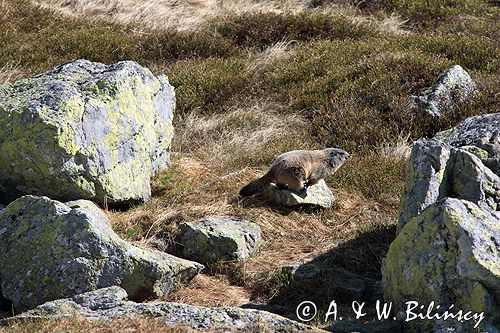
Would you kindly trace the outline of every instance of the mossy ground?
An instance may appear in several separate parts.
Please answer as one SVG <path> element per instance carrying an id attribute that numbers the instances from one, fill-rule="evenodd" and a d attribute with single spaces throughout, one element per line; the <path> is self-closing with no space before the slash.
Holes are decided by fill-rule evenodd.
<path id="1" fill-rule="evenodd" d="M 177 249 L 176 238 L 179 222 L 213 214 L 242 217 L 257 222 L 263 230 L 264 244 L 259 253 L 245 264 L 223 264 L 211 266 L 188 287 L 172 295 L 170 299 L 201 305 L 239 305 L 250 302 L 265 303 L 286 289 L 278 274 L 281 266 L 325 254 L 331 262 L 368 277 L 379 279 L 381 262 L 395 234 L 399 197 L 404 185 L 404 165 L 411 140 L 448 128 L 468 116 L 500 111 L 498 81 L 500 63 L 497 24 L 500 13 L 495 1 L 477 0 L 382 0 L 361 2 L 348 0 L 290 0 L 279 2 L 239 0 L 235 6 L 226 2 L 186 1 L 186 22 L 162 25 L 180 11 L 178 2 L 167 1 L 159 8 L 135 19 L 132 11 L 145 5 L 144 1 L 136 0 L 137 6 L 105 8 L 92 0 L 84 7 L 58 0 L 39 1 L 44 7 L 25 1 L 0 1 L 0 80 L 5 82 L 46 70 L 60 63 L 80 58 L 107 63 L 132 59 L 160 74 L 167 74 L 177 94 L 173 167 L 153 179 L 154 196 L 150 202 L 126 212 L 109 212 L 116 231 L 129 240 L 149 244 L 152 239 L 163 239 L 174 254 Z M 238 189 L 252 179 L 263 174 L 276 155 L 288 150 L 322 148 L 329 146 L 341 147 L 351 153 L 353 159 L 326 181 L 337 196 L 334 210 L 280 210 L 255 200 L 240 201 L 237 197 Z M 441 71 L 454 64 L 462 65 L 478 84 L 478 94 L 440 121 L 417 121 L 406 105 L 407 97 L 434 82 Z M 285 304 L 284 314 L 292 313 L 296 304 Z M 326 282 L 315 289 L 331 288 Z M 320 304 L 331 300 L 316 299 Z"/>

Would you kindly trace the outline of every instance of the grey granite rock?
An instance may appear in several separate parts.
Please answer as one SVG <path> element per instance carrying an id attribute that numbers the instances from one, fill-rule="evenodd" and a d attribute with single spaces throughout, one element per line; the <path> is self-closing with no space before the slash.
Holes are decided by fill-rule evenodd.
<path id="1" fill-rule="evenodd" d="M 305 205 L 310 206 L 316 206 L 326 208 L 331 208 L 334 201 L 334 197 L 332 192 L 327 185 L 325 181 L 322 178 L 317 184 L 307 187 L 307 190 L 302 193 L 297 193 L 286 189 L 282 189 L 273 184 L 269 185 L 261 194 L 263 198 L 272 203 L 277 205 L 289 207 Z"/>
<path id="2" fill-rule="evenodd" d="M 151 195 L 150 180 L 152 175 L 169 164 L 169 153 L 173 132 L 172 122 L 175 100 L 173 88 L 164 76 L 155 77 L 150 71 L 131 61 L 123 61 L 109 66 L 84 60 L 78 60 L 55 67 L 44 73 L 10 84 L 0 85 L 0 202 L 7 203 L 25 194 L 44 195 L 63 201 L 87 199 L 102 203 L 125 203 L 147 201 Z"/>
<path id="3" fill-rule="evenodd" d="M 454 304 L 456 310 L 471 311 L 475 313 L 484 312 L 486 318 L 482 324 L 483 330 L 488 323 L 498 323 L 500 304 L 500 258 L 499 254 L 500 234 L 500 211 L 485 210 L 470 201 L 451 198 L 445 198 L 429 206 L 406 224 L 390 247 L 383 268 L 384 299 L 393 303 L 398 311 L 404 311 L 405 303 L 409 301 L 416 301 L 427 306 L 433 300 L 445 310 Z M 459 323 L 452 320 L 447 322 L 436 320 L 428 322 L 423 331 L 444 332 L 449 325 L 464 332 L 473 331 L 469 323 Z M 424 324 L 414 321 L 408 327 Z M 433 329 L 437 327 L 443 327 L 438 330 Z"/>
<path id="4" fill-rule="evenodd" d="M 484 115 L 476 116 L 468 118 L 456 126 L 448 130 L 437 133 L 435 137 L 437 139 L 447 143 L 454 147 L 475 146 L 487 152 L 490 157 L 497 156 L 500 154 L 500 113 L 493 113 Z"/>
<path id="5" fill-rule="evenodd" d="M 421 213 L 424 209 L 438 200 L 448 197 L 454 197 L 470 201 L 485 209 L 496 211 L 500 209 L 500 180 L 498 166 L 500 162 L 500 113 L 471 117 L 452 129 L 438 133 L 432 140 L 420 139 L 413 146 L 410 160 L 407 166 L 405 191 L 402 197 L 400 209 L 400 216 L 398 224 L 398 232 L 412 218 Z"/>
<path id="6" fill-rule="evenodd" d="M 400 215 L 398 225 L 398 230 L 402 229 L 409 219 L 417 215 L 427 207 L 445 196 L 449 193 L 449 188 L 448 175 L 450 172 L 448 164 L 451 148 L 449 145 L 438 140 L 431 140 L 419 139 L 413 146 L 410 159 L 406 168 L 406 177 L 405 190 L 400 203 Z"/>
<path id="7" fill-rule="evenodd" d="M 467 72 L 460 65 L 455 65 L 450 68 L 441 74 L 434 85 L 421 91 L 418 95 L 410 97 L 410 102 L 417 111 L 422 114 L 428 114 L 435 117 L 440 117 L 456 108 L 461 103 L 467 100 L 473 93 L 476 89 L 476 85 Z"/>
<path id="8" fill-rule="evenodd" d="M 249 221 L 213 216 L 197 221 L 180 224 L 183 231 L 181 242 L 183 246 L 183 256 L 192 260 L 203 263 L 209 263 L 219 261 L 244 261 L 254 254 L 260 245 L 261 241 L 261 230 L 258 225 Z"/>
<path id="9" fill-rule="evenodd" d="M 437 133 L 435 138 L 447 143 L 452 146 L 468 151 L 478 157 L 484 165 L 497 175 L 500 175 L 500 113 L 496 113 L 477 116 L 468 118 L 457 126 L 445 131 Z"/>
<path id="10" fill-rule="evenodd" d="M 111 229 L 107 217 L 96 205 L 89 201 L 82 200 L 70 202 L 65 204 L 45 197 L 23 196 L 8 205 L 0 214 L 0 266 L 1 290 L 4 297 L 12 302 L 17 312 L 33 308 L 45 302 L 72 296 L 99 288 L 120 285 L 127 291 L 132 299 L 142 300 L 146 298 L 166 296 L 174 287 L 190 280 L 202 269 L 203 265 L 174 257 L 165 253 L 135 246 L 120 239 Z"/>
<path id="11" fill-rule="evenodd" d="M 166 326 L 173 325 L 182 325 L 197 330 L 207 330 L 219 332 L 236 332 L 242 329 L 253 329 L 257 332 L 264 327 L 266 331 L 275 332 L 325 332 L 264 311 L 224 307 L 225 308 L 209 308 L 171 302 L 137 303 L 126 300 L 126 291 L 118 287 L 109 287 L 80 295 L 70 298 L 58 300 L 46 303 L 34 309 L 7 320 L 7 321 L 18 320 L 24 320 L 31 321 L 43 318 L 58 318 L 78 315 L 88 318 L 106 320 L 113 318 L 122 317 L 132 318 L 141 316 L 156 317 L 163 321 Z"/>
<path id="12" fill-rule="evenodd" d="M 490 332 L 497 332 L 492 327 L 500 325 L 499 309 L 500 291 L 500 188 L 499 166 L 500 156 L 500 113 L 468 118 L 455 127 L 439 133 L 431 140 L 420 140 L 415 143 L 407 169 L 405 191 L 402 197 L 398 229 L 399 234 L 390 247 L 383 268 L 384 293 L 386 301 L 394 302 L 402 317 L 405 302 L 416 301 L 426 306 L 433 300 L 444 309 L 454 304 L 456 310 L 471 311 L 477 314 L 484 312 L 486 317 L 481 324 L 481 329 Z M 471 324 L 454 320 L 434 320 L 407 323 L 404 329 L 410 332 L 472 332 Z"/>

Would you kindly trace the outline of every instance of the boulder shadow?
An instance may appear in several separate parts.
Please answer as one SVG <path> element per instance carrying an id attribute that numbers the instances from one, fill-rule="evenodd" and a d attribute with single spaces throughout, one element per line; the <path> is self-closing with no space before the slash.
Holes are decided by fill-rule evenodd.
<path id="1" fill-rule="evenodd" d="M 350 308 L 352 301 L 365 302 L 372 304 L 377 300 L 383 300 L 383 293 L 381 283 L 381 266 L 390 245 L 396 236 L 396 225 L 363 233 L 354 239 L 348 241 L 322 254 L 310 261 L 294 265 L 286 266 L 271 279 L 272 285 L 275 289 L 275 293 L 265 305 L 248 304 L 244 307 L 266 309 L 271 312 L 275 312 L 297 321 L 296 312 L 296 306 L 305 301 L 311 301 L 315 303 L 319 311 L 326 312 L 333 299 L 341 307 Z M 251 299 L 258 299 L 261 289 L 256 287 Z"/>

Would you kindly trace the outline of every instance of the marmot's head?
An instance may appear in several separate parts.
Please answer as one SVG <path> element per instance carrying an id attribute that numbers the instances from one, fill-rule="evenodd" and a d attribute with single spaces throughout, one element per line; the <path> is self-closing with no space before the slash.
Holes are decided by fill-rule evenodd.
<path id="1" fill-rule="evenodd" d="M 350 156 L 347 152 L 341 149 L 337 148 L 327 148 L 323 150 L 327 153 L 327 159 L 329 166 L 336 169 L 338 168 L 348 160 Z"/>

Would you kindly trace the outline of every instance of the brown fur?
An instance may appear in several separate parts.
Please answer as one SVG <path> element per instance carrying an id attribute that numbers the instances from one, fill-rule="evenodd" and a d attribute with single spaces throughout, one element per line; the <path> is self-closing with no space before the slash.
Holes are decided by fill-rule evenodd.
<path id="1" fill-rule="evenodd" d="M 333 173 L 348 159 L 349 154 L 342 150 L 337 148 L 327 148 L 322 150 L 296 150 L 285 153 L 278 156 L 267 173 L 262 177 L 249 183 L 240 190 L 240 195 L 245 196 L 250 196 L 260 192 L 266 188 L 270 183 L 274 183 L 278 186 L 295 192 L 299 192 L 305 189 L 305 187 L 316 184 L 320 180 Z"/>

